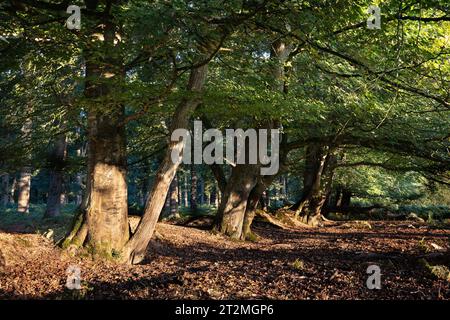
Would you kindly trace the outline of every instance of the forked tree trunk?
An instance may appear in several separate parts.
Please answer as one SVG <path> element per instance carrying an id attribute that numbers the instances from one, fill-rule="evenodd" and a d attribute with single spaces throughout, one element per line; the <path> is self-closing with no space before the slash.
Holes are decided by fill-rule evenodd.
<path id="1" fill-rule="evenodd" d="M 67 140 L 65 134 L 60 134 L 57 138 L 51 152 L 49 156 L 49 162 L 51 167 L 50 172 L 50 177 L 46 211 L 44 215 L 46 217 L 55 217 L 60 215 L 61 206 L 63 199 L 63 171 L 65 164 L 66 156 Z"/>
<path id="2" fill-rule="evenodd" d="M 252 238 L 251 225 L 255 216 L 257 207 L 262 196 L 267 187 L 273 182 L 277 175 L 267 176 L 260 176 L 259 172 L 260 166 L 258 165 L 253 165 L 251 170 L 255 170 L 255 182 L 247 198 L 245 207 L 243 212 L 239 214 L 236 214 L 236 216 L 242 217 L 242 227 L 240 233 L 236 232 L 241 240 Z M 275 62 L 272 70 L 273 82 L 272 87 L 274 91 L 282 92 L 286 93 L 287 89 L 285 69 L 285 63 L 291 51 L 291 47 L 286 45 L 283 41 L 277 40 L 272 44 L 271 53 L 271 58 Z M 281 163 L 285 161 L 287 154 L 283 152 L 280 152 L 278 161 Z M 267 127 L 270 129 L 278 126 L 277 121 L 270 121 Z M 280 177 L 282 187 L 279 193 L 284 196 L 286 191 L 286 187 Z M 285 143 L 286 137 L 284 134 L 283 140 Z"/>
<path id="3" fill-rule="evenodd" d="M 182 152 L 184 141 L 170 141 L 163 160 L 158 169 L 150 194 L 148 198 L 143 216 L 137 228 L 135 233 L 125 246 L 122 252 L 122 260 L 131 264 L 139 263 L 144 259 L 147 246 L 152 236 L 162 208 L 171 182 L 180 163 L 173 163 L 171 156 L 172 152 Z M 176 109 L 170 125 L 170 133 L 177 129 L 183 129 L 188 130 L 190 114 L 194 111 L 201 101 L 200 97 L 184 97 Z M 205 81 L 207 73 L 207 63 L 192 70 L 189 81 L 188 90 L 194 92 L 198 92 L 202 91 Z"/>
<path id="4" fill-rule="evenodd" d="M 244 218 L 250 193 L 256 184 L 259 172 L 259 166 L 250 164 L 243 164 L 234 166 L 224 192 L 223 198 L 220 204 L 216 219 L 217 221 L 216 229 L 220 232 L 234 239 L 241 239 L 243 231 Z"/>
<path id="5" fill-rule="evenodd" d="M 311 146 L 307 149 L 310 153 L 307 157 L 307 167 L 313 171 L 309 172 L 305 171 L 305 186 L 307 186 L 306 192 L 302 199 L 303 201 L 297 211 L 300 221 L 309 225 L 316 226 L 320 224 L 323 219 L 322 214 L 322 210 L 329 194 L 331 189 L 332 182 L 334 171 L 336 164 L 336 156 L 332 153 L 324 150 L 324 148 L 317 146 Z"/>
<path id="6" fill-rule="evenodd" d="M 320 184 L 320 177 L 322 173 L 325 162 L 325 157 L 323 154 L 323 147 L 318 145 L 308 145 L 306 148 L 305 166 L 303 174 L 303 188 L 301 197 L 290 209 L 296 212 L 297 217 L 301 214 L 304 208 L 307 204 L 313 192 L 313 188 L 319 184 Z"/>

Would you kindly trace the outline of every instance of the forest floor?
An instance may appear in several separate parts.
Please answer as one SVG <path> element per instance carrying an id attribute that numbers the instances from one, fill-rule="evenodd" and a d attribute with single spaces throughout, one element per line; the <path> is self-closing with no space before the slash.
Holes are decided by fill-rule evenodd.
<path id="1" fill-rule="evenodd" d="M 365 223 L 351 222 L 332 222 L 321 228 L 307 228 L 283 230 L 261 222 L 255 224 L 254 230 L 260 237 L 257 242 L 234 241 L 198 228 L 177 226 L 163 223 L 157 225 L 158 239 L 151 242 L 147 259 L 139 266 L 126 266 L 85 257 L 71 257 L 56 247 L 53 242 L 42 235 L 22 232 L 18 230 L 0 230 L 0 299 L 231 299 L 450 299 L 450 281 L 434 276 L 420 260 L 425 257 L 431 265 L 449 265 L 450 229 L 432 227 L 424 223 L 404 221 L 370 221 Z M 67 277 L 66 270 L 71 264 L 81 268 L 82 290 L 70 290 L 65 287 Z M 367 266 L 377 264 L 381 269 L 381 290 L 369 290 L 366 286 Z"/>

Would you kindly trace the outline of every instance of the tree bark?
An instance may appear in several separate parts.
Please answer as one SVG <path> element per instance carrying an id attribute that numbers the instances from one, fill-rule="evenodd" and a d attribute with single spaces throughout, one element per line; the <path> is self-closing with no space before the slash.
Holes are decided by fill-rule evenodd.
<path id="1" fill-rule="evenodd" d="M 10 190 L 10 204 L 14 204 L 15 202 L 15 195 L 17 187 L 17 179 L 16 175 L 14 175 Z"/>
<path id="2" fill-rule="evenodd" d="M 31 155 L 27 151 L 25 154 L 25 165 L 21 168 L 19 177 L 18 186 L 18 213 L 28 213 L 29 211 L 30 200 L 31 180 L 31 175 L 32 171 L 31 164 Z M 27 144 L 31 144 L 32 119 L 28 116 L 25 121 L 21 129 L 22 136 L 22 140 Z M 28 103 L 26 112 L 30 112 L 33 108 Z"/>
<path id="3" fill-rule="evenodd" d="M 175 175 L 169 189 L 169 196 L 168 194 L 169 200 L 169 217 L 177 217 L 178 213 L 178 205 L 179 207 L 178 198 L 178 178 L 176 174 Z"/>
<path id="4" fill-rule="evenodd" d="M 263 182 L 259 181 L 256 185 L 252 190 L 247 201 L 247 205 L 244 218 L 242 231 L 241 240 L 249 240 L 252 236 L 251 226 L 257 210 L 258 204 L 264 193 L 267 188 Z"/>
<path id="5" fill-rule="evenodd" d="M 178 214 L 178 188 L 177 177 L 176 174 L 172 183 L 172 189 L 170 199 L 170 215 L 173 216 L 177 216 Z"/>
<path id="6" fill-rule="evenodd" d="M 10 200 L 9 197 L 10 188 L 9 185 L 9 174 L 5 174 L 7 173 L 1 175 L 1 197 L 0 202 L 2 207 L 3 206 L 4 207 L 8 205 Z"/>
<path id="7" fill-rule="evenodd" d="M 190 167 L 190 174 L 191 182 L 190 186 L 191 190 L 190 195 L 191 193 L 190 202 L 190 209 L 195 212 L 197 209 L 197 183 L 198 179 L 196 169 L 194 164 L 191 164 Z"/>
<path id="8" fill-rule="evenodd" d="M 30 200 L 31 180 L 31 167 L 27 166 L 21 168 L 20 173 L 18 184 L 18 209 L 17 209 L 19 213 L 28 213 L 29 211 Z"/>
<path id="9" fill-rule="evenodd" d="M 309 146 L 307 149 L 306 165 L 304 179 L 304 184 L 305 188 L 301 203 L 296 214 L 302 222 L 312 226 L 316 226 L 320 224 L 322 220 L 322 210 L 331 189 L 332 182 L 334 171 L 336 164 L 336 157 L 332 152 L 324 150 L 324 147 L 318 146 Z"/>
<path id="10" fill-rule="evenodd" d="M 227 231 L 232 230 L 231 236 L 244 240 L 248 239 L 252 236 L 251 225 L 255 216 L 258 204 L 264 192 L 273 181 L 277 175 L 267 176 L 262 176 L 259 174 L 260 164 L 250 165 L 252 169 L 247 169 L 249 175 L 254 175 L 248 180 L 254 182 L 247 197 L 245 206 L 243 206 L 243 212 L 233 214 L 238 219 L 242 219 L 242 222 L 237 223 L 233 219 L 229 221 L 232 223 L 227 229 L 222 226 L 221 230 Z M 277 40 L 272 44 L 271 53 L 271 57 L 275 62 L 274 68 L 272 69 L 273 81 L 272 87 L 274 91 L 283 92 L 287 92 L 287 85 L 285 77 L 285 63 L 291 51 L 290 47 L 286 45 L 283 41 Z M 277 121 L 269 121 L 266 129 L 270 129 L 279 126 Z M 285 161 L 287 154 L 281 151 L 279 155 L 280 164 Z M 241 226 L 241 230 L 234 230 L 233 225 Z M 280 195 L 286 190 L 282 182 L 282 190 L 280 190 Z M 286 142 L 286 135 L 284 135 L 281 143 Z M 219 209 L 219 214 L 224 215 L 220 211 Z M 228 184 L 232 183 L 230 178 L 230 180 Z M 253 178 L 255 180 L 249 180 Z"/>
<path id="11" fill-rule="evenodd" d="M 184 180 L 183 178 L 184 183 L 183 198 L 183 205 L 185 208 L 189 206 L 189 198 L 188 185 L 188 181 L 187 176 L 188 175 L 184 174 Z"/>
<path id="12" fill-rule="evenodd" d="M 86 81 L 84 95 L 89 102 L 88 117 L 88 164 L 86 188 L 87 199 L 83 201 L 80 215 L 76 217 L 76 222 L 71 234 L 73 241 L 65 241 L 65 245 L 86 246 L 90 248 L 93 253 L 105 257 L 111 257 L 119 254 L 129 237 L 127 195 L 126 166 L 127 162 L 126 151 L 126 135 L 124 123 L 124 106 L 113 102 L 111 95 L 121 91 L 121 84 L 125 76 L 120 50 L 115 50 L 117 26 L 110 19 L 110 15 L 106 14 L 98 22 L 92 36 L 93 41 L 89 45 L 95 46 L 107 54 L 99 57 L 97 51 L 91 51 L 90 47 L 85 50 L 84 54 L 86 66 Z M 103 35 L 102 41 L 98 41 L 98 33 Z M 97 4 L 91 3 L 94 11 Z"/>
<path id="13" fill-rule="evenodd" d="M 213 184 L 211 188 L 211 190 L 209 200 L 209 204 L 210 206 L 214 206 L 216 205 L 217 197 L 217 189 L 215 184 Z"/>
<path id="14" fill-rule="evenodd" d="M 340 205 L 340 206 L 345 207 L 349 207 L 351 203 L 351 199 L 352 195 L 351 191 L 344 189 L 342 192 L 342 199 Z"/>
<path id="15" fill-rule="evenodd" d="M 241 239 L 243 232 L 243 227 L 248 198 L 257 181 L 259 166 L 248 164 L 243 164 L 233 167 L 230 177 L 224 192 L 222 201 L 221 201 L 217 215 L 216 229 L 220 232 L 235 239 Z"/>
<path id="16" fill-rule="evenodd" d="M 201 178 L 197 181 L 199 181 L 199 198 L 198 196 L 199 203 L 200 205 L 204 205 L 205 201 L 205 189 L 204 180 L 205 179 Z"/>
<path id="17" fill-rule="evenodd" d="M 215 178 L 220 192 L 223 193 L 225 190 L 227 183 L 227 181 L 224 173 L 222 169 L 219 164 L 212 164 L 209 166 Z"/>
<path id="18" fill-rule="evenodd" d="M 171 157 L 172 152 L 182 152 L 183 146 L 183 141 L 170 141 L 162 162 L 157 172 L 150 194 L 148 198 L 143 216 L 137 228 L 135 233 L 125 246 L 122 252 L 122 260 L 131 264 L 139 263 L 144 259 L 147 246 L 152 236 L 171 182 L 180 163 L 173 163 Z M 198 97 L 184 97 L 176 109 L 170 125 L 170 132 L 180 128 L 188 130 L 189 126 L 189 116 L 197 107 L 202 100 Z M 189 81 L 188 90 L 194 92 L 202 92 L 207 73 L 207 63 L 192 70 Z"/>

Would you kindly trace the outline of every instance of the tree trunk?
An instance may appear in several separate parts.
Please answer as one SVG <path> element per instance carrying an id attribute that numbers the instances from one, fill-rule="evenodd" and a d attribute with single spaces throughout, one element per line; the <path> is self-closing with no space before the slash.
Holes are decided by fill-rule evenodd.
<path id="1" fill-rule="evenodd" d="M 144 258 L 146 249 L 152 236 L 166 196 L 171 182 L 180 163 L 173 163 L 171 156 L 172 152 L 182 152 L 184 143 L 181 141 L 169 141 L 169 145 L 166 151 L 165 156 L 157 172 L 145 209 L 144 214 L 137 228 L 135 233 L 126 245 L 123 251 L 122 260 L 132 264 L 141 262 Z M 197 107 L 202 100 L 198 97 L 192 96 L 183 98 L 175 111 L 170 127 L 170 132 L 180 128 L 187 130 L 189 127 L 189 116 Z M 198 92 L 202 91 L 205 81 L 207 72 L 207 63 L 192 70 L 189 81 L 188 90 L 194 92 Z"/>
<path id="2" fill-rule="evenodd" d="M 216 227 L 219 232 L 236 239 L 241 239 L 243 229 L 243 222 L 247 205 L 248 198 L 257 181 L 259 166 L 250 164 L 242 164 L 233 167 L 231 175 L 226 187 L 217 215 Z"/>
<path id="3" fill-rule="evenodd" d="M 352 194 L 351 191 L 344 189 L 342 193 L 342 199 L 340 205 L 340 206 L 345 207 L 349 207 L 351 203 L 351 198 Z"/>
<path id="4" fill-rule="evenodd" d="M 183 198 L 183 204 L 186 209 L 189 205 L 189 198 L 188 185 L 188 181 L 187 176 L 188 175 L 184 174 L 184 180 L 183 178 L 184 183 Z"/>
<path id="5" fill-rule="evenodd" d="M 253 165 L 253 170 L 256 170 L 256 181 L 252 188 L 246 201 L 246 205 L 243 218 L 241 235 L 240 233 L 239 238 L 242 240 L 252 238 L 251 225 L 255 216 L 258 204 L 268 186 L 273 182 L 277 175 L 267 176 L 263 176 L 259 175 L 259 165 Z M 291 51 L 291 47 L 287 46 L 283 41 L 277 40 L 272 44 L 271 53 L 271 57 L 275 62 L 272 72 L 274 82 L 273 83 L 272 87 L 274 91 L 283 92 L 287 92 L 287 86 L 285 70 L 285 63 Z M 280 194 L 283 200 L 286 198 L 286 187 L 285 180 L 280 176 L 281 187 Z M 280 163 L 285 162 L 288 153 L 281 151 L 279 155 L 279 159 Z M 279 126 L 276 121 L 270 121 L 266 128 L 269 129 Z M 286 142 L 286 137 L 284 134 L 282 141 Z"/>
<path id="6" fill-rule="evenodd" d="M 209 200 L 209 204 L 210 206 L 214 206 L 216 205 L 217 197 L 217 189 L 215 184 L 213 184 L 211 190 Z"/>
<path id="7" fill-rule="evenodd" d="M 330 205 L 330 207 L 340 207 L 342 203 L 342 194 L 343 196 L 342 189 L 339 187 L 338 187 L 335 192 L 335 193 L 334 197 L 332 197 Z"/>
<path id="8" fill-rule="evenodd" d="M 84 183 L 83 182 L 84 177 L 85 179 L 85 174 L 83 173 L 78 169 L 76 174 L 76 178 L 75 178 L 78 189 L 76 193 L 76 199 L 75 201 L 77 206 L 80 206 L 82 202 L 83 198 L 83 194 L 85 191 L 86 187 Z M 77 149 L 77 157 L 85 157 L 86 155 L 86 142 L 82 145 L 84 146 Z"/>
<path id="9" fill-rule="evenodd" d="M 181 208 L 182 198 L 181 185 L 180 178 L 179 174 L 176 174 L 177 186 L 176 185 L 177 191 L 177 211 L 180 206 Z"/>
<path id="10" fill-rule="evenodd" d="M 169 201 L 169 217 L 173 218 L 178 216 L 178 180 L 177 175 L 175 175 L 170 186 L 169 191 L 168 197 Z"/>
<path id="11" fill-rule="evenodd" d="M 25 151 L 25 165 L 21 168 L 20 173 L 18 184 L 18 213 L 28 213 L 29 211 L 30 200 L 31 180 L 31 175 L 32 171 L 31 164 L 31 154 Z M 22 140 L 27 144 L 31 144 L 31 140 L 32 120 L 30 117 L 27 117 L 21 129 L 22 136 Z M 32 109 L 30 103 L 27 107 L 27 112 L 30 112 Z"/>
<path id="12" fill-rule="evenodd" d="M 197 182 L 198 180 L 195 166 L 196 165 L 192 164 L 190 166 L 190 171 L 191 183 L 190 188 L 191 186 L 190 209 L 195 212 L 197 209 Z"/>
<path id="13" fill-rule="evenodd" d="M 31 167 L 27 166 L 23 167 L 22 167 L 20 171 L 20 175 L 18 183 L 18 212 L 21 213 L 28 213 L 29 211 L 30 198 L 31 182 Z"/>
<path id="14" fill-rule="evenodd" d="M 9 197 L 10 188 L 9 185 L 9 174 L 5 174 L 7 173 L 1 175 L 1 197 L 0 202 L 3 207 L 7 206 L 10 200 Z"/>
<path id="15" fill-rule="evenodd" d="M 62 134 L 57 137 L 55 145 L 49 156 L 49 162 L 51 167 L 50 172 L 50 178 L 46 212 L 45 211 L 44 217 L 55 217 L 60 215 L 61 206 L 63 198 L 63 171 L 65 164 L 66 156 L 67 140 L 65 134 Z"/>
<path id="16" fill-rule="evenodd" d="M 82 205 L 84 211 L 77 217 L 77 221 L 71 234 L 76 234 L 71 244 L 76 246 L 83 245 L 89 247 L 94 254 L 99 254 L 104 257 L 112 257 L 119 253 L 129 238 L 129 230 L 128 221 L 126 167 L 127 162 L 126 151 L 126 135 L 124 123 L 124 106 L 113 102 L 111 95 L 121 91 L 121 84 L 125 76 L 120 50 L 116 50 L 116 32 L 118 28 L 110 19 L 109 15 L 105 14 L 98 23 L 93 33 L 103 33 L 103 41 L 99 42 L 97 36 L 93 36 L 92 46 L 101 46 L 101 50 L 108 54 L 99 57 L 96 52 L 91 52 L 89 47 L 85 51 L 86 71 L 85 98 L 89 102 L 88 117 L 88 164 L 86 190 L 87 200 Z M 94 9 L 97 4 L 93 3 Z"/>
<path id="17" fill-rule="evenodd" d="M 81 172 L 77 172 L 76 177 L 76 181 L 79 188 L 79 189 L 76 194 L 76 205 L 78 206 L 81 204 L 83 196 L 83 188 L 84 190 L 83 178 Z"/>
<path id="18" fill-rule="evenodd" d="M 203 178 L 200 178 L 199 181 L 199 201 L 200 205 L 204 205 L 205 201 L 205 189 L 204 182 Z"/>
<path id="19" fill-rule="evenodd" d="M 17 187 L 17 179 L 15 174 L 13 177 L 13 182 L 12 182 L 9 194 L 10 196 L 10 204 L 14 204 L 15 202 L 15 195 Z"/>
<path id="20" fill-rule="evenodd" d="M 252 238 L 252 234 L 251 227 L 253 220 L 256 214 L 256 210 L 259 202 L 263 195 L 266 189 L 266 185 L 262 182 L 260 180 L 252 190 L 249 196 L 247 201 L 247 205 L 244 218 L 242 231 L 241 240 L 247 240 Z"/>
<path id="21" fill-rule="evenodd" d="M 178 184 L 177 177 L 176 174 L 172 182 L 170 197 L 170 215 L 173 217 L 178 215 Z"/>
<path id="22" fill-rule="evenodd" d="M 305 171 L 305 186 L 307 187 L 303 202 L 297 210 L 297 212 L 301 221 L 309 225 L 316 226 L 323 220 L 321 212 L 331 189 L 332 182 L 334 171 L 336 164 L 336 156 L 330 152 L 324 151 L 324 147 L 312 146 L 308 149 L 310 153 L 307 157 L 307 168 L 312 169 L 312 173 Z"/>
<path id="23" fill-rule="evenodd" d="M 209 166 L 215 178 L 219 189 L 222 194 L 226 188 L 227 182 L 224 172 L 220 166 L 219 164 L 212 164 Z"/>

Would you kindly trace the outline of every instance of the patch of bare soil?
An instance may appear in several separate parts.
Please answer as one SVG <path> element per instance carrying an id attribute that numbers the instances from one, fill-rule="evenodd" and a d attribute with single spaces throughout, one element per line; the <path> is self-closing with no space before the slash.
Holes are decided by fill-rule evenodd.
<path id="1" fill-rule="evenodd" d="M 449 265 L 450 229 L 435 229 L 423 224 L 406 222 L 328 223 L 322 228 L 279 229 L 260 222 L 255 225 L 254 230 L 261 238 L 257 243 L 233 241 L 205 230 L 166 224 L 158 224 L 158 239 L 152 241 L 146 261 L 139 266 L 127 266 L 79 257 L 70 257 L 42 235 L 10 233 L 0 233 L 0 299 L 7 299 L 203 299 L 450 299 L 450 283 L 433 275 L 420 261 L 424 258 L 432 265 Z M 81 267 L 82 290 L 70 290 L 65 287 L 67 277 L 66 270 L 71 264 Z M 381 290 L 370 290 L 366 288 L 367 267 L 373 263 L 381 267 Z"/>

